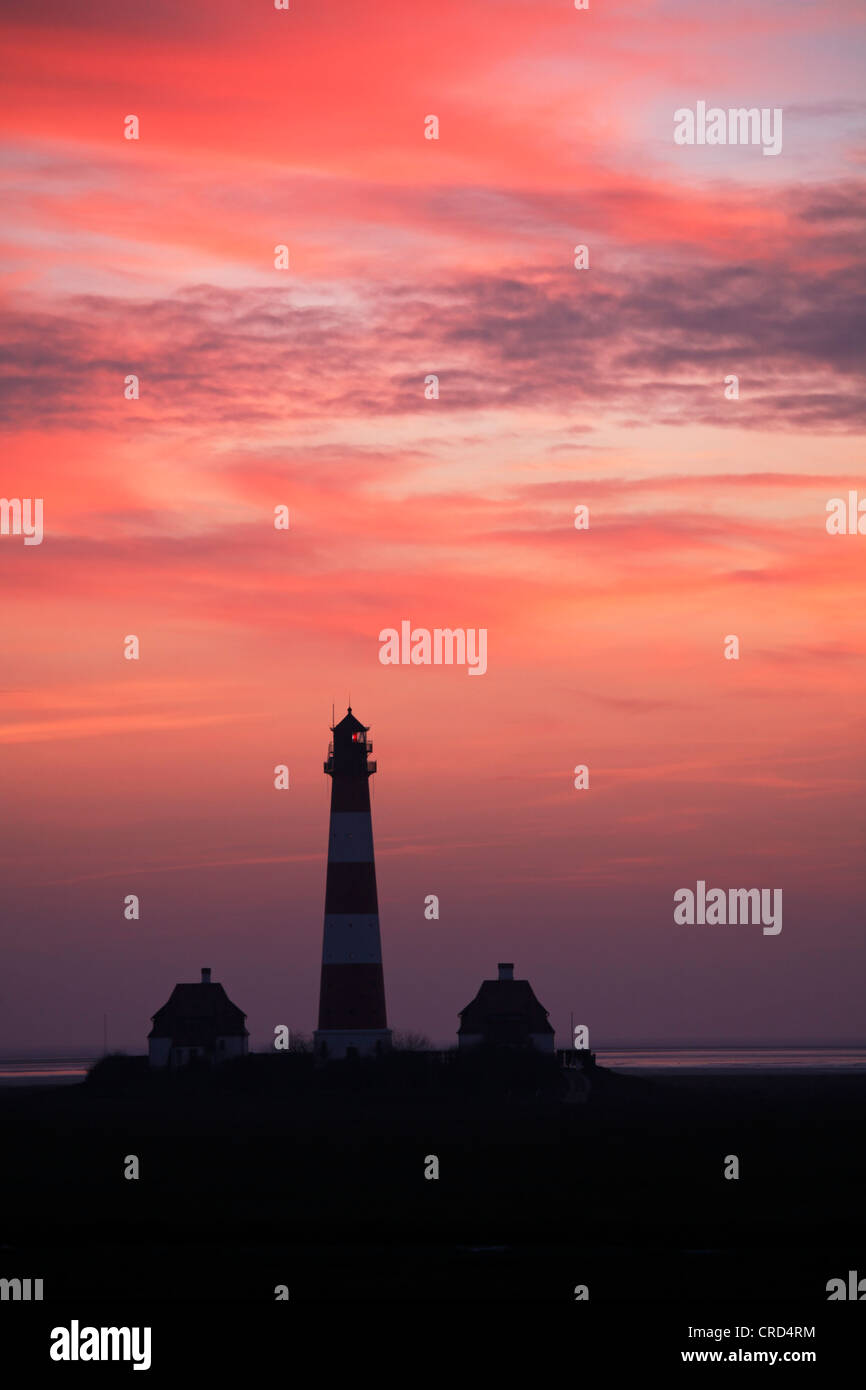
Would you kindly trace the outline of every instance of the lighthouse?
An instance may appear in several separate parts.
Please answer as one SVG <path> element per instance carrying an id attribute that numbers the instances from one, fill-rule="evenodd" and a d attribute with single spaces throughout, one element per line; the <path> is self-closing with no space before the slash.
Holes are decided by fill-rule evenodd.
<path id="1" fill-rule="evenodd" d="M 350 706 L 345 717 L 332 727 L 333 738 L 323 770 L 332 779 L 319 1016 L 314 1042 L 316 1054 L 330 1058 L 375 1054 L 390 1047 L 391 1033 L 387 1027 L 370 801 L 369 778 L 377 771 L 367 728 L 354 717 Z"/>

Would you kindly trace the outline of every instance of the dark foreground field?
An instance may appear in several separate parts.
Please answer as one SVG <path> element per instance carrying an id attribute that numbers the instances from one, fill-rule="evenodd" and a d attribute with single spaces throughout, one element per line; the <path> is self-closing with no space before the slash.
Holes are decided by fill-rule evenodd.
<path id="1" fill-rule="evenodd" d="M 383 1071 L 339 1066 L 315 1073 L 309 1058 L 251 1059 L 214 1075 L 150 1078 L 131 1061 L 118 1061 L 84 1086 L 0 1092 L 3 1209 L 0 1221 L 0 1275 L 42 1277 L 50 1299 L 273 1301 L 276 1285 L 287 1285 L 291 1300 L 463 1300 L 574 1301 L 575 1285 L 588 1285 L 591 1301 L 826 1301 L 826 1281 L 866 1265 L 863 1192 L 866 1076 L 773 1076 L 637 1079 L 596 1071 L 588 1102 L 567 1103 L 560 1076 L 455 1075 L 416 1057 Z M 726 1155 L 739 1156 L 740 1180 L 723 1178 Z M 129 1154 L 141 1162 L 138 1181 L 123 1178 Z M 439 1180 L 423 1176 L 429 1155 L 439 1157 Z"/>

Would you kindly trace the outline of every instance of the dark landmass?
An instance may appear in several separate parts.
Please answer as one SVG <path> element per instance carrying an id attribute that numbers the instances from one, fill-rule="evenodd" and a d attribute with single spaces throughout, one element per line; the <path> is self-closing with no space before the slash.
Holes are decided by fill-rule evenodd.
<path id="1" fill-rule="evenodd" d="M 3 1210 L 0 1219 L 0 1273 L 39 1275 L 54 1298 L 268 1301 L 283 1283 L 294 1300 L 461 1300 L 573 1301 L 575 1285 L 587 1284 L 593 1300 L 826 1300 L 826 1280 L 866 1266 L 862 1191 L 866 1113 L 866 1076 L 753 1074 L 638 1078 L 590 1068 L 585 1100 L 582 1077 L 539 1057 L 452 1059 L 406 1052 L 378 1061 L 316 1065 L 308 1055 L 263 1056 L 171 1076 L 150 1073 L 143 1058 L 106 1058 L 82 1086 L 0 1090 Z M 740 1157 L 740 1180 L 723 1178 L 727 1155 Z M 140 1159 L 140 1179 L 123 1178 L 127 1155 Z M 439 1180 L 424 1179 L 427 1156 L 439 1158 Z"/>

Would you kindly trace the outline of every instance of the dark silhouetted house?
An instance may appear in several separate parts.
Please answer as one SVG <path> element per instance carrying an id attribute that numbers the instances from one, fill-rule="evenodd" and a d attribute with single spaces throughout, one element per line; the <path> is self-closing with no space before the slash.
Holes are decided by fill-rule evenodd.
<path id="1" fill-rule="evenodd" d="M 552 1054 L 554 1050 L 554 1030 L 548 1020 L 548 1013 L 540 1004 L 527 980 L 514 980 L 512 963 L 499 963 L 497 980 L 484 980 L 475 998 L 460 1014 L 461 1023 L 458 1032 L 458 1045 L 464 1047 L 483 1044 L 511 1048 L 533 1048 Z"/>
<path id="2" fill-rule="evenodd" d="M 176 984 L 167 1004 L 153 1016 L 153 1027 L 148 1036 L 150 1065 L 158 1067 L 179 1067 L 197 1059 L 215 1062 L 247 1054 L 248 1048 L 248 1032 L 245 1026 L 246 1015 L 229 1000 L 222 985 L 210 982 L 211 970 L 203 967 L 201 983 Z"/>

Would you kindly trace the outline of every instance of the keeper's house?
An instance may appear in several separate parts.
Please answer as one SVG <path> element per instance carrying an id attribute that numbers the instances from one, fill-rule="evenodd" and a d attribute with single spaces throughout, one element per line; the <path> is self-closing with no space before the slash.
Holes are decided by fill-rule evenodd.
<path id="1" fill-rule="evenodd" d="M 177 1068 L 196 1060 L 217 1062 L 244 1055 L 248 1052 L 248 1032 L 245 1026 L 246 1015 L 229 1000 L 222 985 L 211 982 L 211 969 L 202 968 L 200 983 L 176 984 L 168 1002 L 152 1017 L 153 1026 L 148 1036 L 150 1066 L 166 1068 Z"/>
<path id="2" fill-rule="evenodd" d="M 512 1048 L 533 1048 L 551 1055 L 554 1051 L 554 1030 L 548 1020 L 548 1013 L 540 1004 L 527 980 L 514 980 L 512 963 L 499 963 L 497 980 L 484 980 L 479 991 L 470 1004 L 459 1013 L 461 1021 L 458 1031 L 458 1044 L 460 1048 L 482 1045 Z"/>

